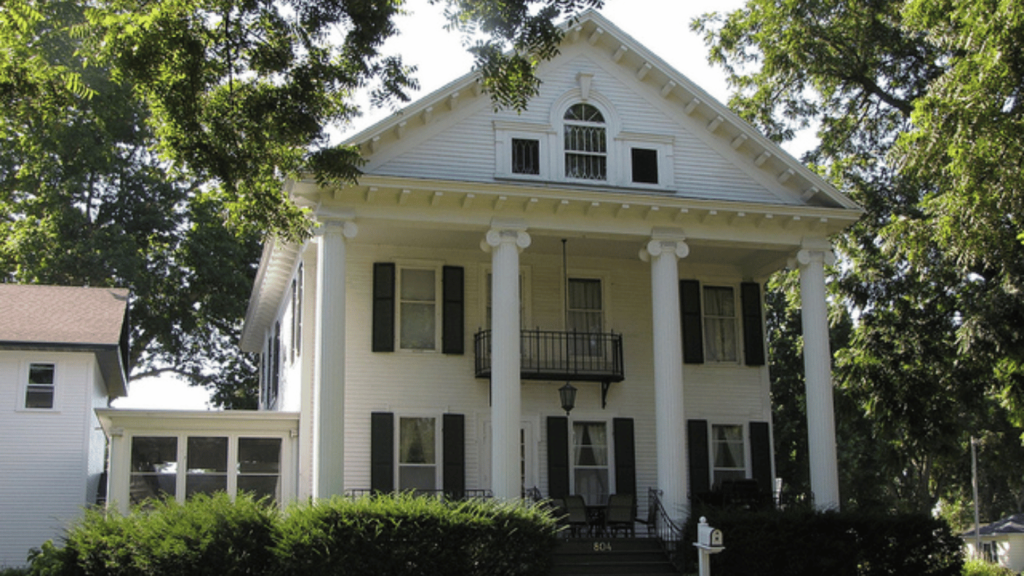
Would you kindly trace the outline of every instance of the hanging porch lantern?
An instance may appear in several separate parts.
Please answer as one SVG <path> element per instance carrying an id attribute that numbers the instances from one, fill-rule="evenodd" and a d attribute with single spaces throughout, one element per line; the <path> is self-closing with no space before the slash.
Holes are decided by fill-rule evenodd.
<path id="1" fill-rule="evenodd" d="M 561 404 L 561 406 L 565 411 L 568 417 L 575 404 L 577 389 L 568 382 L 559 389 L 559 393 Z"/>

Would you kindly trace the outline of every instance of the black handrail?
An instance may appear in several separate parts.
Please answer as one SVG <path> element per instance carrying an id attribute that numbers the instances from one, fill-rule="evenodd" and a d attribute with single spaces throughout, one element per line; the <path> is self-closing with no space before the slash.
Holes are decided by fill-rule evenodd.
<path id="1" fill-rule="evenodd" d="M 520 378 L 530 380 L 563 380 L 613 382 L 621 382 L 624 378 L 622 343 L 622 334 L 612 333 L 568 332 L 536 330 L 521 330 Z M 491 347 L 491 330 L 481 330 L 475 336 L 476 374 L 477 378 L 490 378 L 492 368 Z"/>
<path id="2" fill-rule="evenodd" d="M 674 557 L 681 552 L 680 545 L 684 537 L 684 528 L 675 522 L 667 512 L 661 500 L 663 492 L 656 488 L 648 488 L 648 516 L 652 525 L 648 527 L 661 541 L 669 554 Z"/>

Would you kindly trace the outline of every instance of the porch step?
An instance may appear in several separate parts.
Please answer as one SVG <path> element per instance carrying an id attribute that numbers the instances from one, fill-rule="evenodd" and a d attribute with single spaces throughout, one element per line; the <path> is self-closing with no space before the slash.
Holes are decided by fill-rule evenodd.
<path id="1" fill-rule="evenodd" d="M 561 542 L 554 555 L 554 565 L 550 576 L 603 576 L 622 575 L 645 576 L 678 576 L 679 572 L 674 567 L 658 541 L 654 539 L 638 538 L 600 538 L 596 539 L 572 539 Z"/>

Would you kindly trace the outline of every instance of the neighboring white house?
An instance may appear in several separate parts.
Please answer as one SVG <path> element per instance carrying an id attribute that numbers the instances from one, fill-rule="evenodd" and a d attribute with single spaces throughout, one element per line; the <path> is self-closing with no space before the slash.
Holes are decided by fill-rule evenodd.
<path id="1" fill-rule="evenodd" d="M 1024 572 L 1024 514 L 1014 514 L 980 527 L 977 537 L 974 529 L 960 534 L 964 540 L 968 557 L 983 559 L 988 562 L 1000 565 L 1016 573 Z M 977 547 L 980 540 L 980 551 Z"/>
<path id="2" fill-rule="evenodd" d="M 105 468 L 105 438 L 93 410 L 106 406 L 110 400 L 126 394 L 129 293 L 122 289 L 0 284 L 0 434 L 3 438 L 0 448 L 0 566 L 26 565 L 29 550 L 61 535 L 66 523 L 79 517 L 84 508 L 102 501 L 107 487 L 100 481 Z"/>
<path id="3" fill-rule="evenodd" d="M 261 408 L 294 423 L 294 452 L 280 451 L 277 469 L 295 478 L 274 488 L 281 499 L 318 497 L 363 490 L 490 490 L 498 498 L 516 498 L 534 486 L 545 496 L 583 494 L 589 504 L 600 504 L 611 494 L 660 490 L 671 515 L 686 517 L 690 498 L 715 494 L 728 480 L 751 479 L 766 493 L 773 487 L 772 424 L 762 302 L 764 280 L 787 265 L 801 270 L 812 488 L 819 508 L 839 506 L 824 271 L 833 258 L 829 238 L 861 217 L 860 208 L 596 12 L 588 12 L 568 29 L 560 54 L 539 68 L 540 92 L 523 113 L 495 109 L 474 74 L 466 75 L 350 139 L 368 160 L 357 185 L 321 189 L 311 179 L 287 183 L 287 191 L 318 223 L 316 236 L 301 246 L 272 240 L 265 245 L 240 346 L 263 355 Z M 114 437 L 126 442 L 112 462 L 111 500 L 129 501 L 129 467 L 153 469 L 131 440 L 175 437 L 175 464 L 189 458 L 185 428 L 161 436 L 157 414 L 121 425 L 116 414 L 104 413 Z M 558 391 L 569 382 L 579 391 L 570 415 L 562 409 Z M 216 464 L 232 471 L 235 445 L 230 438 Z M 181 498 L 186 473 L 176 468 L 174 486 Z"/>

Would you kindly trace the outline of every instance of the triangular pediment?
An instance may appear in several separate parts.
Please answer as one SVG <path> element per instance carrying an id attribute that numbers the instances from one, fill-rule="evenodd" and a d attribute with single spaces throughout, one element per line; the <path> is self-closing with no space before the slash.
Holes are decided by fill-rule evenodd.
<path id="1" fill-rule="evenodd" d="M 511 110 L 495 111 L 488 95 L 482 92 L 475 73 L 466 75 L 351 138 L 348 142 L 361 146 L 367 162 L 363 172 L 375 176 L 551 188 L 678 197 L 698 201 L 729 202 L 860 211 L 858 206 L 691 82 L 596 12 L 588 12 L 568 30 L 560 54 L 540 67 L 541 89 L 521 114 Z M 604 142 L 596 153 L 602 168 L 586 168 L 584 177 L 573 177 L 569 165 L 579 161 L 567 152 L 565 114 L 569 107 L 583 103 L 600 111 Z"/>

